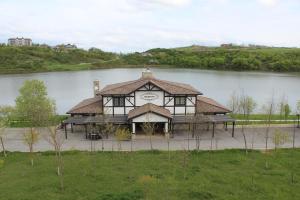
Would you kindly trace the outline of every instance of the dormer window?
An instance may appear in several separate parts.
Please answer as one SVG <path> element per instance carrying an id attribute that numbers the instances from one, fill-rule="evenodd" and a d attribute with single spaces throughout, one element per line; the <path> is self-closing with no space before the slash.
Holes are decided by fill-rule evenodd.
<path id="1" fill-rule="evenodd" d="M 186 97 L 175 97 L 175 106 L 185 106 L 186 104 Z"/>
<path id="2" fill-rule="evenodd" d="M 125 105 L 125 97 L 113 97 L 113 106 L 116 107 L 124 107 Z"/>

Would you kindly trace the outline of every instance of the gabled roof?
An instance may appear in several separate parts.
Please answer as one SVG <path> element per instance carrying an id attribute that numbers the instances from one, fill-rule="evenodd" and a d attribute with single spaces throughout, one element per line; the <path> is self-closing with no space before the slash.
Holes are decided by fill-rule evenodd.
<path id="1" fill-rule="evenodd" d="M 170 111 L 162 107 L 160 107 L 156 105 L 151 103 L 144 104 L 146 105 L 141 106 L 129 111 L 128 115 L 128 119 L 131 119 L 147 113 L 154 113 L 168 118 L 172 118 Z"/>
<path id="2" fill-rule="evenodd" d="M 210 98 L 202 96 L 198 96 L 197 99 L 196 109 L 197 113 L 212 114 L 221 114 L 230 113 L 231 111 L 227 108 L 214 100 Z"/>
<path id="3" fill-rule="evenodd" d="M 153 77 L 141 77 L 140 79 L 114 84 L 108 85 L 101 90 L 98 94 L 103 95 L 115 95 L 120 94 L 122 95 L 129 94 L 149 83 L 150 83 L 171 94 L 194 94 L 196 95 L 203 94 L 191 86 L 187 84 L 168 81 L 157 79 Z"/>
<path id="4" fill-rule="evenodd" d="M 102 112 L 102 98 L 101 96 L 97 96 L 92 98 L 86 99 L 82 101 L 78 104 L 72 108 L 66 113 L 68 114 L 101 114 Z"/>

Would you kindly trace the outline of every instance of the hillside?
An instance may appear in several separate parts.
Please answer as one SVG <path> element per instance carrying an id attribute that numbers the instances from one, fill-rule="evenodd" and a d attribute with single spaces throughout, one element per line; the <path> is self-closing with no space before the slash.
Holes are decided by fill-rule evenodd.
<path id="1" fill-rule="evenodd" d="M 185 47 L 172 49 L 153 49 L 149 50 L 144 53 L 138 53 L 128 54 L 123 56 L 123 62 L 129 65 L 141 64 L 146 65 L 164 65 L 187 68 L 189 68 L 223 70 L 237 70 L 242 71 L 246 70 L 287 72 L 288 71 L 293 72 L 300 71 L 300 49 L 296 48 L 261 48 L 239 47 L 221 48 L 223 47 L 210 47 L 193 46 L 189 47 Z"/>
<path id="2" fill-rule="evenodd" d="M 104 52 L 100 50 L 96 49 L 92 49 L 88 51 L 80 49 L 71 50 L 63 49 L 55 50 L 51 48 L 47 47 L 40 47 L 36 46 L 30 47 L 20 47 L 0 46 L 0 73 L 24 73 L 35 72 L 50 71 L 73 70 L 88 69 L 91 65 L 91 63 L 98 62 L 115 59 L 117 55 L 112 53 Z"/>
<path id="3" fill-rule="evenodd" d="M 198 46 L 194 45 L 189 47 L 183 47 L 168 49 L 156 48 L 158 49 L 151 49 L 145 52 L 139 53 L 118 54 L 102 51 L 98 49 L 83 50 L 81 49 L 69 50 L 65 49 L 55 50 L 48 47 L 18 47 L 0 46 L 0 74 L 11 73 L 24 73 L 50 71 L 82 70 L 103 68 L 116 67 L 139 67 L 147 65 L 154 67 L 174 67 L 218 70 L 259 71 L 294 72 L 300 72 L 300 48 L 282 48 L 260 47 L 241 47 L 237 46 L 223 47 L 212 47 Z"/>

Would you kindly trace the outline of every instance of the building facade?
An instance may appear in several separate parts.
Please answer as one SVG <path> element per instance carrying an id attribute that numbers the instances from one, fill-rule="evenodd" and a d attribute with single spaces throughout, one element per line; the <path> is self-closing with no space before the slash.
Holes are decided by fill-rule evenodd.
<path id="1" fill-rule="evenodd" d="M 8 45 L 11 46 L 32 46 L 32 40 L 29 38 L 20 38 L 16 37 L 18 38 L 12 38 L 8 39 Z"/>
<path id="2" fill-rule="evenodd" d="M 98 81 L 94 82 L 94 93 L 95 97 L 84 100 L 67 112 L 71 117 L 68 123 L 75 124 L 84 124 L 89 123 L 100 124 L 109 121 L 116 124 L 126 124 L 131 125 L 132 134 L 136 132 L 136 125 L 146 122 L 155 123 L 160 125 L 165 133 L 170 131 L 172 122 L 186 122 L 187 117 L 193 117 L 197 115 L 224 115 L 231 111 L 210 98 L 204 97 L 202 93 L 193 87 L 187 84 L 168 81 L 155 78 L 151 71 L 148 69 L 142 72 L 142 76 L 136 80 L 108 85 L 101 89 Z"/>

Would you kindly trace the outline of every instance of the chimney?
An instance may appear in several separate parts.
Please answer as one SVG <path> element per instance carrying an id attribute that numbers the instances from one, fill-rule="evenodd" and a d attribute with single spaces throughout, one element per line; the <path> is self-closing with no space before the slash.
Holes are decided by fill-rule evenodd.
<path id="1" fill-rule="evenodd" d="M 153 75 L 149 68 L 146 68 L 142 73 L 142 78 L 153 78 Z"/>
<path id="2" fill-rule="evenodd" d="M 100 81 L 98 80 L 94 80 L 93 83 L 94 96 L 97 96 L 97 94 L 100 90 Z"/>

